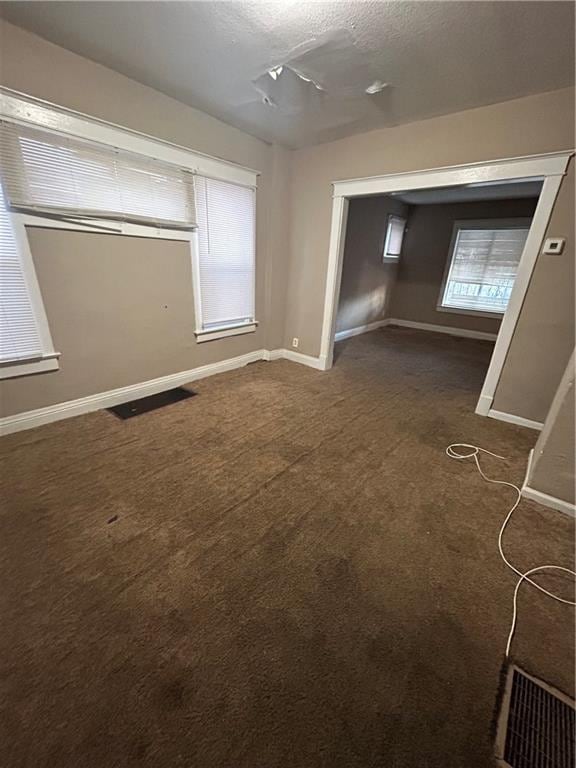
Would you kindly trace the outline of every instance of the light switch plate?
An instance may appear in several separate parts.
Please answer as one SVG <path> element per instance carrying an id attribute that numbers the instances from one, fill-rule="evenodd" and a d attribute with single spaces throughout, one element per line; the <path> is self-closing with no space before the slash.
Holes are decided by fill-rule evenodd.
<path id="1" fill-rule="evenodd" d="M 562 253 L 564 246 L 565 242 L 565 238 L 546 238 L 543 249 L 543 253 L 549 255 L 557 255 Z"/>

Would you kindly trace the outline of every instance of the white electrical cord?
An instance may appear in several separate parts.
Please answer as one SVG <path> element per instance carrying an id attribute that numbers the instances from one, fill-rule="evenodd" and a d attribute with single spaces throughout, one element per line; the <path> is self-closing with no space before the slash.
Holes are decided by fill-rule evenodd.
<path id="1" fill-rule="evenodd" d="M 517 498 L 504 520 L 500 529 L 498 537 L 498 547 L 501 558 L 510 569 L 520 577 L 515 587 L 513 599 L 513 617 L 506 647 L 506 656 L 508 658 L 517 620 L 517 599 L 521 584 L 525 581 L 545 594 L 559 602 L 570 605 L 575 606 L 576 602 L 562 597 L 546 589 L 529 577 L 538 572 L 551 570 L 564 572 L 570 574 L 576 579 L 576 572 L 566 567 L 555 565 L 544 565 L 535 567 L 523 573 L 519 570 L 509 561 L 504 553 L 502 543 L 504 532 L 513 514 L 522 499 L 521 489 L 512 483 L 490 478 L 482 470 L 478 457 L 481 452 L 505 461 L 505 458 L 485 449 L 473 445 L 462 443 L 453 443 L 446 448 L 446 454 L 451 458 L 459 460 L 474 459 L 478 471 L 484 480 L 490 483 L 507 486 L 514 489 L 517 494 Z"/>

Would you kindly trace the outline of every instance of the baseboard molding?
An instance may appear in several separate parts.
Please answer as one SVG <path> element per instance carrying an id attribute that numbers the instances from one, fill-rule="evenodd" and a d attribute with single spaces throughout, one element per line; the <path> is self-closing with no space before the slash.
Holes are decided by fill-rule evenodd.
<path id="1" fill-rule="evenodd" d="M 545 507 L 559 511 L 573 518 L 576 518 L 576 505 L 532 488 L 529 485 L 534 454 L 534 449 L 532 449 L 529 454 L 525 476 L 521 491 L 522 497 L 540 504 Z"/>
<path id="2" fill-rule="evenodd" d="M 40 426 L 68 418 L 111 407 L 127 401 L 152 395 L 184 384 L 196 380 L 239 368 L 256 361 L 266 359 L 266 350 L 257 350 L 247 354 L 193 369 L 112 390 L 22 413 L 0 419 L 0 435 L 5 435 Z"/>
<path id="3" fill-rule="evenodd" d="M 486 415 L 491 418 L 492 418 L 539 431 L 541 431 L 543 427 L 543 423 L 528 419 L 512 414 L 507 413 L 492 409 L 489 409 Z"/>
<path id="4" fill-rule="evenodd" d="M 492 396 L 483 395 L 481 394 L 478 401 L 475 411 L 476 415 L 487 416 L 489 414 L 493 400 Z"/>
<path id="5" fill-rule="evenodd" d="M 378 329 L 389 324 L 389 319 L 383 319 L 368 324 L 337 332 L 335 335 L 335 341 L 339 341 L 359 335 Z"/>
<path id="6" fill-rule="evenodd" d="M 273 350 L 263 350 L 263 359 L 267 361 L 272 361 L 284 358 L 284 349 L 275 349 Z"/>
<path id="7" fill-rule="evenodd" d="M 394 318 L 386 318 L 369 324 L 338 332 L 335 335 L 335 341 L 338 341 L 372 331 L 385 326 L 395 326 L 446 334 L 447 335 L 484 340 L 495 341 L 497 337 L 497 334 L 466 329 L 449 326 L 438 325 L 409 320 Z"/>
<path id="8" fill-rule="evenodd" d="M 322 358 L 309 356 L 286 349 L 267 350 L 261 349 L 239 356 L 218 362 L 139 383 L 38 409 L 0 418 L 0 436 L 15 433 L 69 418 L 115 406 L 127 401 L 148 396 L 200 379 L 239 368 L 253 362 L 264 360 L 269 361 L 285 359 L 320 370 L 325 370 L 325 362 Z"/>
<path id="9" fill-rule="evenodd" d="M 321 357 L 316 357 L 310 356 L 287 349 L 283 349 L 281 357 L 288 360 L 308 366 L 317 370 L 326 370 L 326 361 Z"/>
<path id="10" fill-rule="evenodd" d="M 529 486 L 524 486 L 521 491 L 522 497 L 540 504 L 548 508 L 553 509 L 573 518 L 576 518 L 576 507 L 575 505 L 532 488 Z"/>
<path id="11" fill-rule="evenodd" d="M 396 326 L 445 334 L 460 337 L 494 341 L 496 340 L 497 334 L 458 328 L 456 327 L 431 324 L 408 320 L 393 318 L 387 318 L 385 325 Z"/>

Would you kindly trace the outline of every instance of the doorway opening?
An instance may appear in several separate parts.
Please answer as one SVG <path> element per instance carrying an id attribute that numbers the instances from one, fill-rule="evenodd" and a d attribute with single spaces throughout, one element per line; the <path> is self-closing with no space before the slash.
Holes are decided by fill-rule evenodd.
<path id="1" fill-rule="evenodd" d="M 348 331 L 364 332 L 373 323 L 436 326 L 443 332 L 456 331 L 495 342 L 475 412 L 484 415 L 497 415 L 490 409 L 532 273 L 570 156 L 569 152 L 410 173 L 335 182 L 321 352 L 323 367 L 328 370 L 334 362 L 334 341 Z M 370 267 L 359 280 L 346 257 L 348 225 L 352 236 L 377 241 L 381 283 L 374 286 L 375 272 Z M 381 205 L 380 230 L 362 229 L 362 207 L 375 213 Z M 442 207 L 445 215 L 441 236 L 425 229 Z M 429 273 L 427 280 L 414 279 L 414 269 Z M 433 243 L 436 254 L 424 256 Z M 403 265 L 407 247 L 412 254 Z M 457 206 L 462 206 L 456 218 L 452 215 Z M 446 244 L 446 226 L 451 233 Z"/>

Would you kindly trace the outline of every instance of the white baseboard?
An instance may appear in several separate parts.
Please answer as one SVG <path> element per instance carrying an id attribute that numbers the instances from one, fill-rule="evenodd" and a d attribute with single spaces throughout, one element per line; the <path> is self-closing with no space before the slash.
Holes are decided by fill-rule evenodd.
<path id="1" fill-rule="evenodd" d="M 286 349 L 267 350 L 261 349 L 233 358 L 139 383 L 38 409 L 0 418 L 0 435 L 7 435 L 87 413 L 115 406 L 127 401 L 145 397 L 203 378 L 239 368 L 255 361 L 285 359 L 320 370 L 325 370 L 325 362 L 322 358 L 309 356 Z"/>
<path id="2" fill-rule="evenodd" d="M 322 357 L 315 357 L 296 352 L 290 349 L 283 349 L 281 357 L 285 359 L 311 367 L 318 370 L 326 370 L 326 364 Z"/>
<path id="3" fill-rule="evenodd" d="M 389 319 L 384 319 L 350 329 L 340 331 L 335 334 L 335 341 L 339 341 L 369 332 L 385 326 L 389 324 Z"/>
<path id="4" fill-rule="evenodd" d="M 476 414 L 483 416 L 488 416 L 493 401 L 493 397 L 481 394 L 478 401 L 475 411 Z"/>
<path id="5" fill-rule="evenodd" d="M 491 418 L 492 418 L 536 430 L 541 431 L 543 427 L 543 423 L 528 419 L 512 414 L 507 413 L 492 409 L 489 409 L 486 415 Z"/>
<path id="6" fill-rule="evenodd" d="M 575 505 L 558 498 L 539 491 L 528 486 L 524 486 L 522 489 L 522 497 L 540 504 L 548 508 L 553 509 L 576 519 L 576 507 Z"/>
<path id="7" fill-rule="evenodd" d="M 275 349 L 273 350 L 263 350 L 263 359 L 267 361 L 272 361 L 284 358 L 284 351 L 286 350 L 280 349 Z"/>
<path id="8" fill-rule="evenodd" d="M 521 491 L 521 495 L 525 498 L 540 504 L 544 506 L 561 512 L 573 518 L 576 518 L 576 505 L 545 493 L 530 487 L 529 484 L 534 453 L 534 449 L 532 449 L 529 454 L 524 482 Z"/>
<path id="9" fill-rule="evenodd" d="M 393 318 L 387 318 L 365 325 L 356 327 L 348 330 L 340 331 L 335 334 L 335 342 L 368 332 L 387 326 L 396 326 L 445 334 L 454 336 L 494 341 L 497 337 L 497 334 L 466 329 L 449 326 L 438 325 L 409 320 Z"/>
<path id="10" fill-rule="evenodd" d="M 386 325 L 398 326 L 403 327 L 445 334 L 454 336 L 484 340 L 496 341 L 497 334 L 460 328 L 419 322 L 408 320 L 392 318 L 386 319 Z"/>
<path id="11" fill-rule="evenodd" d="M 139 383 L 38 409 L 33 410 L 0 419 L 0 436 L 21 431 L 79 415 L 115 406 L 127 401 L 148 396 L 203 378 L 235 369 L 256 361 L 266 359 L 266 350 L 257 350 L 247 354 L 204 366 Z"/>

